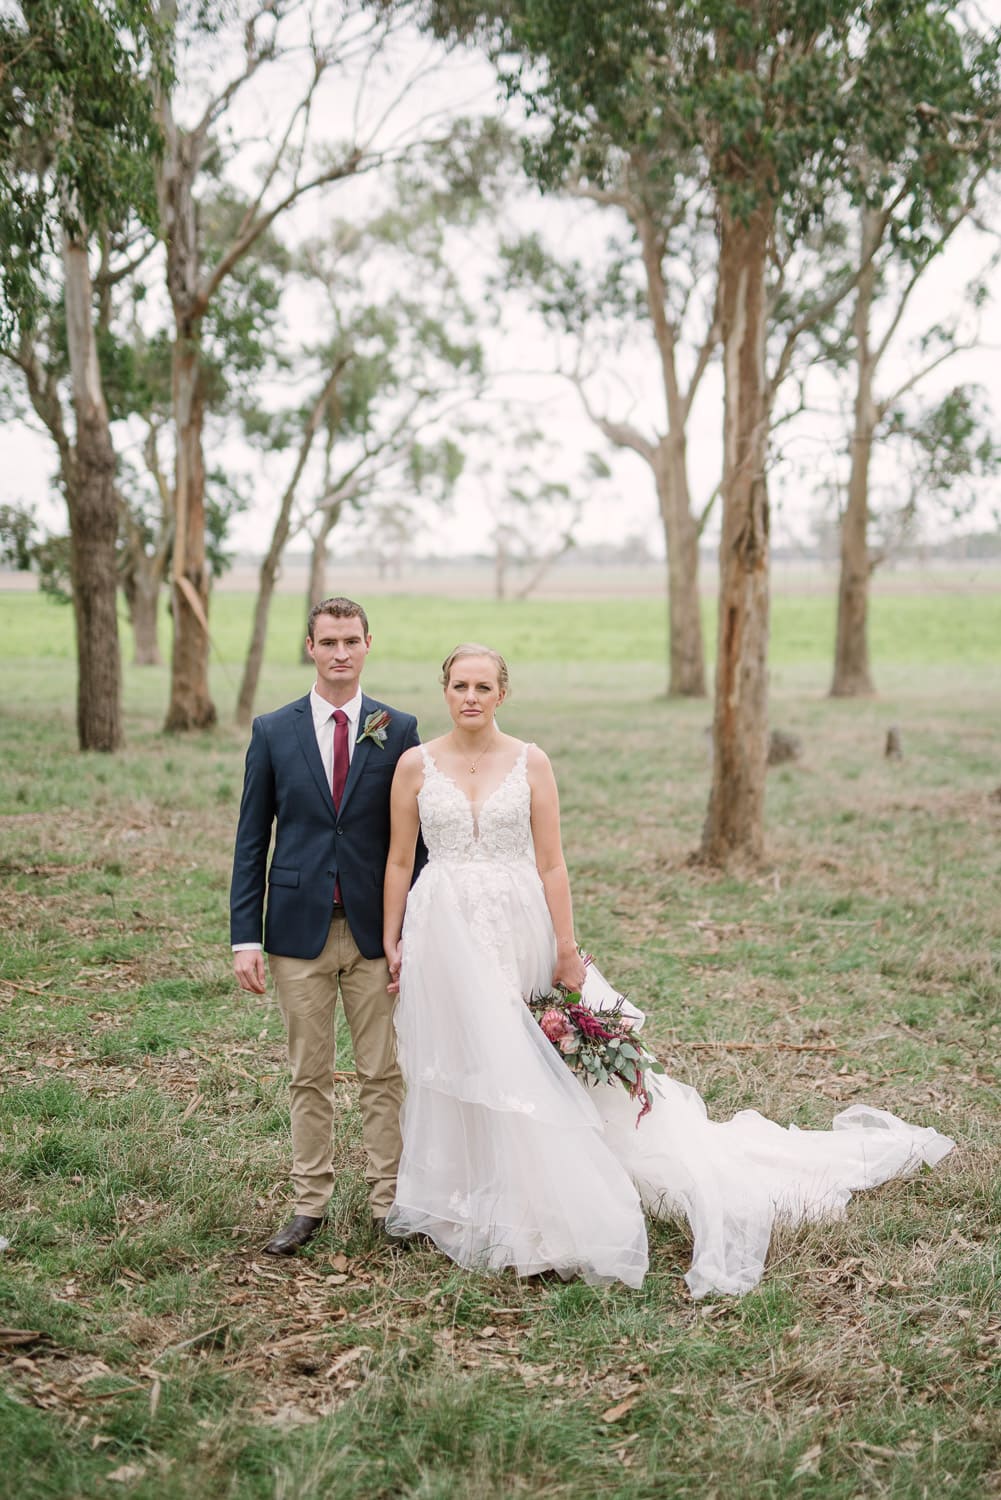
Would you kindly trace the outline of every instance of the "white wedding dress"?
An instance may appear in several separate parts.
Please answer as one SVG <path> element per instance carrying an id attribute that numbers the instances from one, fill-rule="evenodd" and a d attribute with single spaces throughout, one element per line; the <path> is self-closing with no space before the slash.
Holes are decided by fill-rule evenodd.
<path id="1" fill-rule="evenodd" d="M 403 933 L 403 968 L 397 1019 L 399 1057 L 407 1088 L 403 1117 L 403 1156 L 387 1229 L 397 1235 L 424 1234 L 464 1268 L 531 1274 L 549 1270 L 598 1284 L 616 1280 L 639 1287 L 648 1265 L 644 1212 L 686 1218 L 694 1236 L 693 1263 L 686 1278 L 693 1295 L 746 1292 L 760 1280 L 775 1218 L 796 1221 L 839 1213 L 853 1192 L 942 1159 L 954 1143 L 931 1129 L 912 1127 L 885 1111 L 856 1105 L 836 1117 L 833 1131 L 786 1130 L 749 1109 L 725 1123 L 711 1122 L 696 1091 L 663 1075 L 648 1074 L 653 1107 L 637 1126 L 638 1106 L 620 1085 L 584 1086 L 542 1033 L 522 998 L 550 988 L 555 955 L 554 935 L 533 853 L 525 745 L 509 774 L 477 809 L 423 748 L 424 782 L 417 801 L 429 860 L 409 895 Z M 590 968 L 583 998 L 596 1010 L 617 998 L 597 972 Z"/>

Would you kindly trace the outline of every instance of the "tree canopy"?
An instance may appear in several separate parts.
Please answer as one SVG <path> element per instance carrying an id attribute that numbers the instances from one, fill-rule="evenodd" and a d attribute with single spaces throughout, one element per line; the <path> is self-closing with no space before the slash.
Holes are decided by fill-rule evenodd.
<path id="1" fill-rule="evenodd" d="M 146 0 L 23 0 L 18 7 L 0 12 L 0 275 L 0 335 L 9 334 L 18 310 L 30 310 L 37 294 L 37 276 L 46 255 L 56 250 L 59 227 L 109 223 L 136 213 L 151 223 L 156 213 L 150 159 L 159 139 L 153 117 L 151 75 L 163 67 L 158 33 Z"/>

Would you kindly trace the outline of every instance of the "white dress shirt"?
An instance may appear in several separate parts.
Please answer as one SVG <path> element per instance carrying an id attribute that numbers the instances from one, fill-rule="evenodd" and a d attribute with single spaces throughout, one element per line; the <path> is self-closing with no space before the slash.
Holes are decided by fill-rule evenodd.
<path id="1" fill-rule="evenodd" d="M 332 786 L 334 722 L 333 716 L 335 709 L 333 705 L 319 694 L 314 684 L 309 695 L 314 729 L 328 787 Z M 362 704 L 362 694 L 360 686 L 354 697 L 341 707 L 348 717 L 348 745 L 349 763 L 357 740 Z M 260 951 L 264 945 L 257 943 L 232 944 L 232 951 Z"/>
<path id="2" fill-rule="evenodd" d="M 327 785 L 331 787 L 333 768 L 334 706 L 320 695 L 314 686 L 310 692 L 310 705 L 317 742 L 326 777 Z M 353 752 L 357 737 L 362 706 L 362 693 L 360 687 L 353 698 L 341 707 L 348 717 L 348 746 L 349 762 Z"/>

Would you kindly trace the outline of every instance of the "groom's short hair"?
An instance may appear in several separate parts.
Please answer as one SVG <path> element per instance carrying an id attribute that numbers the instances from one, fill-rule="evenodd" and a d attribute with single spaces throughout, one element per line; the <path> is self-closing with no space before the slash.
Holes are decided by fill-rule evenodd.
<path id="1" fill-rule="evenodd" d="M 325 599 L 313 605 L 308 616 L 307 635 L 310 641 L 314 641 L 315 620 L 321 615 L 326 614 L 338 619 L 359 618 L 366 638 L 370 633 L 368 618 L 364 609 L 358 603 L 342 596 L 338 596 Z"/>

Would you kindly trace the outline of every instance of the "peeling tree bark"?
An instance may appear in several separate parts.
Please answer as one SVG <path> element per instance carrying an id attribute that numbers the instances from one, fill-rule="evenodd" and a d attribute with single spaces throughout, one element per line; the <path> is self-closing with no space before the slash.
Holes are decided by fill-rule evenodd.
<path id="1" fill-rule="evenodd" d="M 93 294 L 85 233 L 75 237 L 63 236 L 62 253 L 65 281 L 66 332 L 76 429 L 71 483 L 65 490 L 70 519 L 72 586 L 78 663 L 77 686 L 77 729 L 80 750 L 116 751 L 123 743 L 121 707 L 122 685 L 117 613 L 117 565 L 118 501 L 115 485 L 115 458 L 99 369 L 93 323 Z"/>
<path id="2" fill-rule="evenodd" d="M 205 622 L 208 612 L 209 583 L 205 549 L 205 480 L 202 442 L 204 411 L 200 347 L 200 319 L 186 319 L 182 313 L 178 323 L 173 353 L 173 405 L 176 427 L 174 564 L 172 578 L 172 605 L 174 629 L 170 702 L 165 727 L 169 731 L 184 731 L 211 727 L 217 718 L 208 683 L 209 642 Z"/>
<path id="3" fill-rule="evenodd" d="M 176 437 L 174 488 L 175 529 L 172 580 L 173 643 L 170 701 L 164 728 L 174 732 L 211 727 L 217 718 L 208 683 L 209 642 L 206 627 L 209 588 L 205 547 L 205 480 L 203 450 L 204 401 L 200 339 L 206 301 L 200 284 L 200 252 L 193 184 L 200 166 L 201 143 L 176 128 L 168 96 L 159 99 L 159 116 L 166 146 L 158 170 L 158 194 L 167 260 L 167 284 L 174 315 L 175 334 L 172 355 L 172 403 Z"/>
<path id="4" fill-rule="evenodd" d="M 760 199 L 758 208 L 746 223 L 735 218 L 724 204 L 721 209 L 720 289 L 725 381 L 724 422 L 723 522 L 720 549 L 719 616 L 715 695 L 713 776 L 702 841 L 702 857 L 715 866 L 758 862 L 763 854 L 764 803 L 767 759 L 767 653 L 769 622 L 769 514 L 765 467 L 768 430 L 768 389 L 765 365 L 766 304 L 765 283 L 772 206 Z"/>

